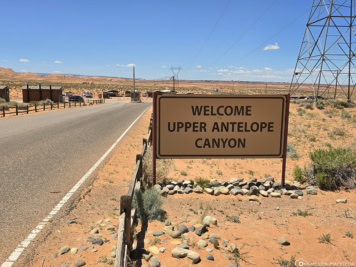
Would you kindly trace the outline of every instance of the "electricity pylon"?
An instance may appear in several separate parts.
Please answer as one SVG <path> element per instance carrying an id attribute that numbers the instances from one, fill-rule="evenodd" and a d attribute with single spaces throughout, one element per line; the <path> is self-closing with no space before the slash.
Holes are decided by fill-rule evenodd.
<path id="1" fill-rule="evenodd" d="M 290 93 L 293 94 L 298 90 L 305 90 L 312 85 L 315 100 L 320 96 L 329 96 L 330 90 L 336 98 L 336 90 L 343 91 L 349 103 L 356 86 L 356 60 L 355 51 L 356 47 L 355 14 L 356 9 L 355 0 L 313 0 L 312 6 L 303 39 L 300 49 L 290 86 Z"/>

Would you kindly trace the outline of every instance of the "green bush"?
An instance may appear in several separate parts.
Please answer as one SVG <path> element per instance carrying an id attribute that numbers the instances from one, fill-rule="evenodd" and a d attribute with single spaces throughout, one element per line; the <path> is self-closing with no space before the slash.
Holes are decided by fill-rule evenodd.
<path id="1" fill-rule="evenodd" d="M 321 110 L 325 109 L 325 103 L 322 101 L 318 101 L 317 106 L 318 109 Z"/>
<path id="2" fill-rule="evenodd" d="M 328 132 L 328 136 L 332 138 L 332 137 L 337 136 L 341 136 L 341 137 L 345 136 L 345 134 L 344 130 L 343 130 L 339 128 L 335 128 L 333 129 Z"/>
<path id="3" fill-rule="evenodd" d="M 351 114 L 347 111 L 343 110 L 341 113 L 341 118 L 346 119 L 350 119 L 351 118 Z"/>
<path id="4" fill-rule="evenodd" d="M 346 108 L 352 107 L 353 106 L 352 103 L 349 103 L 345 101 L 337 100 L 336 100 L 334 104 L 335 108 L 341 109 Z"/>
<path id="5" fill-rule="evenodd" d="M 329 147 L 329 149 L 319 149 L 315 151 L 310 153 L 311 166 L 311 170 L 308 177 L 310 183 L 318 185 L 321 189 L 330 190 L 335 190 L 342 186 L 349 188 L 354 188 L 356 185 L 356 153 L 349 149 L 339 148 L 335 148 Z"/>
<path id="6" fill-rule="evenodd" d="M 168 159 L 160 159 L 156 161 L 156 182 L 159 183 L 163 183 L 167 180 L 167 176 L 172 165 L 172 160 Z M 152 148 L 148 149 L 143 159 L 143 171 L 144 175 L 147 179 L 148 183 L 151 184 L 153 183 L 153 173 L 152 152 Z"/>
<path id="7" fill-rule="evenodd" d="M 301 183 L 305 183 L 306 181 L 305 173 L 302 168 L 297 165 L 297 167 L 296 165 L 293 171 L 293 176 L 295 179 L 297 181 Z"/>
<path id="8" fill-rule="evenodd" d="M 42 100 L 37 102 L 37 105 L 43 105 L 43 104 L 47 105 L 54 104 L 54 102 L 52 100 L 48 99 L 44 100 Z"/>
<path id="9" fill-rule="evenodd" d="M 194 181 L 198 184 L 196 185 L 198 185 L 203 188 L 205 188 L 209 187 L 210 183 L 210 180 L 202 178 L 199 178 Z"/>
<path id="10" fill-rule="evenodd" d="M 313 110 L 313 105 L 311 104 L 306 104 L 305 107 L 305 109 Z"/>
<path id="11" fill-rule="evenodd" d="M 0 103 L 6 103 L 6 100 L 2 98 L 0 98 Z"/>
<path id="12" fill-rule="evenodd" d="M 288 144 L 287 147 L 287 156 L 293 159 L 298 159 L 299 157 L 299 156 L 293 144 Z"/>
<path id="13" fill-rule="evenodd" d="M 165 211 L 161 209 L 162 203 L 161 197 L 159 193 L 155 189 L 151 188 L 143 192 L 141 191 L 135 191 L 134 197 L 133 206 L 137 211 L 138 215 L 142 222 L 147 222 L 151 220 L 160 220 L 162 221 L 164 219 Z"/>

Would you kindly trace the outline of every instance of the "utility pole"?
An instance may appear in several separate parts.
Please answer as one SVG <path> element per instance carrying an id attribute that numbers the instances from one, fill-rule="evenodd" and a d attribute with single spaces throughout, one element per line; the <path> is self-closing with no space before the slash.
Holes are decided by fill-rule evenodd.
<path id="1" fill-rule="evenodd" d="M 171 78 L 173 81 L 173 93 L 175 90 L 175 76 L 172 76 Z"/>

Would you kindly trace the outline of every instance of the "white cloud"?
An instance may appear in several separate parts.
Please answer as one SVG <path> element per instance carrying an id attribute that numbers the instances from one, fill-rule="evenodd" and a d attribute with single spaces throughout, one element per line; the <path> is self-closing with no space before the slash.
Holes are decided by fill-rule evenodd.
<path id="1" fill-rule="evenodd" d="M 228 68 L 237 68 L 233 65 L 229 65 Z"/>
<path id="2" fill-rule="evenodd" d="M 207 70 L 201 69 L 196 71 L 199 72 L 204 73 L 209 71 Z"/>
<path id="3" fill-rule="evenodd" d="M 19 62 L 28 63 L 31 61 L 27 59 L 20 59 Z"/>
<path id="4" fill-rule="evenodd" d="M 160 66 L 163 68 L 167 68 L 167 66 L 165 65 Z"/>
<path id="5" fill-rule="evenodd" d="M 280 49 L 280 48 L 277 42 L 273 45 L 274 44 L 268 45 L 265 47 L 264 48 L 265 52 L 267 50 L 276 50 Z"/>
<path id="6" fill-rule="evenodd" d="M 266 66 L 264 70 L 268 71 L 272 71 L 272 68 L 267 67 Z"/>
<path id="7" fill-rule="evenodd" d="M 132 63 L 131 63 L 126 65 L 120 64 L 116 64 L 117 67 L 132 67 L 136 65 Z"/>
<path id="8" fill-rule="evenodd" d="M 64 62 L 60 61 L 57 60 L 53 62 L 56 64 L 60 64 Z"/>
<path id="9" fill-rule="evenodd" d="M 200 65 L 198 65 L 194 67 L 198 68 L 202 68 L 202 66 Z"/>
<path id="10" fill-rule="evenodd" d="M 227 69 L 221 69 L 217 70 L 218 73 L 229 72 L 229 70 Z"/>

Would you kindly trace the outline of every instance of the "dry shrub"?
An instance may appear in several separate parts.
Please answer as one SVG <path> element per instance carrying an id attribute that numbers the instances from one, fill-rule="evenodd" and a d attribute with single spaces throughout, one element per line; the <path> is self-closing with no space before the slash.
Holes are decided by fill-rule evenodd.
<path id="1" fill-rule="evenodd" d="M 156 182 L 159 183 L 164 183 L 166 180 L 171 167 L 173 162 L 171 159 L 157 159 L 156 164 Z M 152 147 L 150 147 L 147 151 L 144 157 L 143 162 L 143 173 L 148 182 L 148 183 L 152 184 L 153 182 L 153 175 L 152 154 Z"/>

